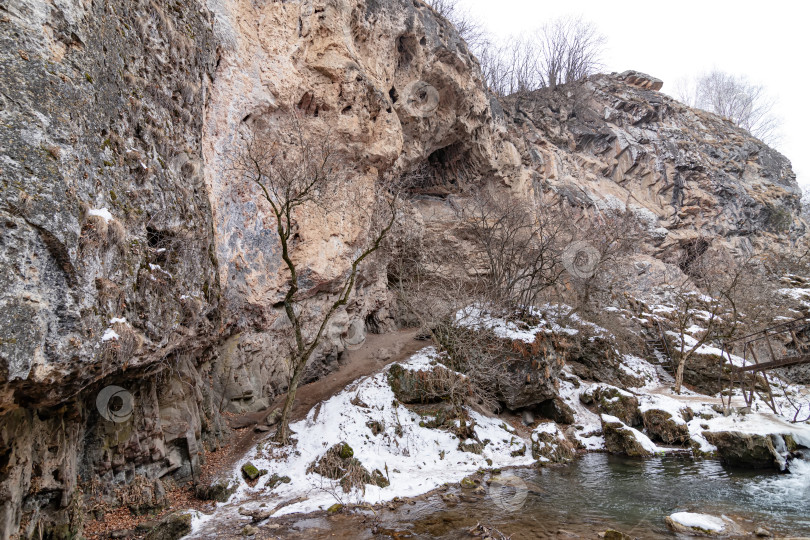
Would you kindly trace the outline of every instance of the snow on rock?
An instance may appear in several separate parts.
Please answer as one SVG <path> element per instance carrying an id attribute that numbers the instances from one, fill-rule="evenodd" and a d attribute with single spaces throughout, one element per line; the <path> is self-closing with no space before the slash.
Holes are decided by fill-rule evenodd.
<path id="1" fill-rule="evenodd" d="M 313 408 L 305 419 L 290 426 L 296 440 L 294 447 L 281 449 L 271 445 L 253 452 L 237 464 L 233 473 L 236 477 L 242 465 L 249 461 L 258 468 L 268 471 L 253 488 L 242 483 L 226 507 L 232 510 L 238 505 L 249 506 L 264 499 L 275 505 L 296 501 L 278 510 L 274 515 L 313 511 L 327 508 L 339 500 L 357 503 L 379 503 L 398 497 L 410 497 L 428 492 L 446 483 L 454 483 L 483 468 L 496 467 L 527 466 L 535 462 L 530 453 L 531 442 L 517 435 L 500 420 L 469 411 L 477 439 L 484 445 L 480 454 L 461 450 L 459 439 L 451 432 L 426 427 L 423 418 L 397 402 L 387 380 L 387 372 L 357 380 L 335 396 Z M 337 483 L 309 470 L 310 465 L 338 443 L 348 444 L 361 465 L 370 472 L 378 470 L 391 482 L 387 488 L 367 483 L 363 492 L 356 489 L 346 495 Z M 410 370 L 425 370 L 435 364 L 435 351 L 428 347 L 401 365 Z M 274 474 L 291 477 L 292 481 L 270 488 L 266 487 L 267 481 Z"/>
<path id="2" fill-rule="evenodd" d="M 805 301 L 810 300 L 810 288 L 783 288 L 776 291 L 780 294 L 798 301 Z"/>
<path id="3" fill-rule="evenodd" d="M 578 335 L 581 330 L 560 324 L 559 320 L 563 314 L 570 314 L 574 309 L 564 304 L 546 304 L 539 307 L 534 307 L 527 310 L 528 315 L 537 319 L 538 323 L 533 325 L 519 320 L 511 320 L 491 314 L 481 307 L 475 305 L 459 310 L 456 314 L 456 323 L 464 327 L 476 329 L 485 328 L 492 330 L 498 337 L 533 342 L 538 332 L 572 335 Z M 593 323 L 582 319 L 576 314 L 572 314 L 566 317 L 566 321 L 589 329 L 594 335 L 603 336 L 608 334 L 607 330 Z"/>
<path id="4" fill-rule="evenodd" d="M 553 462 L 557 463 L 567 461 L 573 458 L 574 454 L 574 450 L 573 445 L 569 442 L 560 428 L 553 422 L 542 422 L 531 432 L 532 450 L 532 454 L 535 459 L 542 462 Z"/>
<path id="5" fill-rule="evenodd" d="M 105 220 L 106 224 L 107 223 L 114 218 L 107 208 L 103 208 L 99 209 L 92 209 L 88 210 L 87 215 L 90 216 L 96 216 L 100 217 Z"/>
<path id="6" fill-rule="evenodd" d="M 521 321 L 512 321 L 491 315 L 484 310 L 478 307 L 472 306 L 458 311 L 456 314 L 456 322 L 459 326 L 475 329 L 490 329 L 500 338 L 519 340 L 529 343 L 535 341 L 535 335 L 539 332 L 548 332 L 543 322 L 537 325 L 530 325 Z"/>
<path id="7" fill-rule="evenodd" d="M 640 379 L 645 382 L 643 385 L 636 388 L 643 389 L 659 388 L 662 384 L 661 377 L 657 368 L 649 362 L 634 355 L 627 354 L 622 357 L 620 368 L 625 372 L 633 377 Z"/>
<path id="8" fill-rule="evenodd" d="M 672 420 L 678 424 L 687 424 L 686 420 L 682 416 L 684 411 L 688 406 L 685 402 L 669 396 L 657 394 L 652 395 L 648 394 L 639 395 L 639 410 L 642 414 L 651 410 L 660 410 L 668 413 L 672 416 Z"/>
<path id="9" fill-rule="evenodd" d="M 773 434 L 790 435 L 797 444 L 810 448 L 810 424 L 804 423 L 792 423 L 772 413 L 761 412 L 746 414 L 734 414 L 727 416 L 718 413 L 714 418 L 706 419 L 696 419 L 688 423 L 691 432 L 694 426 L 698 426 L 703 431 L 711 431 L 715 432 L 730 431 L 753 435 L 769 435 Z"/>
<path id="10" fill-rule="evenodd" d="M 677 512 L 669 516 L 667 522 L 671 522 L 687 529 L 691 529 L 697 532 L 722 532 L 726 527 L 724 520 L 720 518 L 706 514 L 686 512 Z"/>
<path id="11" fill-rule="evenodd" d="M 626 425 L 617 417 L 605 414 L 601 414 L 602 425 L 605 430 L 610 426 L 614 426 L 613 431 L 620 434 L 624 441 L 628 441 L 628 437 L 632 437 L 644 451 L 640 454 L 646 453 L 650 455 L 660 454 L 664 453 L 663 449 L 659 448 L 651 439 L 641 432 L 636 429 Z M 634 455 L 631 447 L 623 442 L 613 448 L 608 438 L 607 443 L 608 450 L 615 453 L 625 453 L 629 455 Z"/>
<path id="12" fill-rule="evenodd" d="M 575 424 L 571 433 L 580 448 L 590 451 L 605 451 L 605 444 L 599 416 L 592 412 L 583 405 L 580 399 L 581 394 L 588 391 L 592 385 L 584 382 L 571 372 L 567 365 L 562 372 L 564 377 L 559 379 L 559 396 L 574 412 Z"/>
<path id="13" fill-rule="evenodd" d="M 101 338 L 101 342 L 105 342 L 113 340 L 120 340 L 120 335 L 111 328 L 107 328 Z"/>

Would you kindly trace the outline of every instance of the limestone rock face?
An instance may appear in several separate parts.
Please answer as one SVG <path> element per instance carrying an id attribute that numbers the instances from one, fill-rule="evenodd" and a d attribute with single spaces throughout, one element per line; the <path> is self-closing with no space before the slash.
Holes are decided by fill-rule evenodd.
<path id="1" fill-rule="evenodd" d="M 27 502 L 30 529 L 66 526 L 78 474 L 106 486 L 100 496 L 115 502 L 118 486 L 137 476 L 185 479 L 199 466 L 204 445 L 223 434 L 219 413 L 259 410 L 285 389 L 288 369 L 280 340 L 284 319 L 274 306 L 285 284 L 270 219 L 253 186 L 227 172 L 243 131 L 258 122 L 273 126 L 278 116 L 294 111 L 319 121 L 310 136 L 334 133 L 354 186 L 370 186 L 380 175 L 397 174 L 433 158 L 443 163 L 462 153 L 478 169 L 498 179 L 520 178 L 521 161 L 503 126 L 496 124 L 477 64 L 453 27 L 420 1 L 276 2 L 257 3 L 244 0 L 176 3 L 123 0 L 110 3 L 12 1 L 4 5 L 0 77 L 2 172 L 0 215 L 0 452 L 8 458 L 8 473 L 0 477 L 0 536 L 16 535 Z M 364 225 L 346 200 L 335 214 L 302 212 L 299 257 L 309 289 L 319 290 L 345 271 Z M 345 346 L 360 343 L 367 327 L 380 332 L 391 326 L 384 268 L 365 269 L 353 302 L 333 319 L 307 378 L 333 370 Z M 95 405 L 100 389 L 116 383 L 131 396 L 132 412 L 122 425 L 106 420 Z M 55 451 L 50 439 L 60 428 L 64 438 Z"/>
<path id="2" fill-rule="evenodd" d="M 634 71 L 615 76 L 597 75 L 554 91 L 547 89 L 506 98 L 504 110 L 515 127 L 515 138 L 524 163 L 534 171 L 537 179 L 555 200 L 564 200 L 579 207 L 628 208 L 646 222 L 655 239 L 651 252 L 676 260 L 678 251 L 705 237 L 732 247 L 756 248 L 766 242 L 783 242 L 791 234 L 802 234 L 807 226 L 797 215 L 800 192 L 788 159 L 741 129 L 715 115 L 686 106 L 657 91 L 660 81 Z"/>

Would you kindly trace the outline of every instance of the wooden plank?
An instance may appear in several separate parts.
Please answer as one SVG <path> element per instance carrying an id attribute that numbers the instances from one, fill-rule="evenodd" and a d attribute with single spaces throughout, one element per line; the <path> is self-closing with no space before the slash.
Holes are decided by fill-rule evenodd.
<path id="1" fill-rule="evenodd" d="M 734 371 L 761 371 L 783 367 L 810 363 L 810 355 L 804 355 L 800 356 L 783 358 L 782 359 L 770 362 L 765 362 L 742 367 L 734 367 Z"/>

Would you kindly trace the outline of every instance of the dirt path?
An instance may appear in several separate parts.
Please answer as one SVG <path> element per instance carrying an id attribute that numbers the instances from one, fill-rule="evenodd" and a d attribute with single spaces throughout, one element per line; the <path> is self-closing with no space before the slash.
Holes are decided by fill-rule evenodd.
<path id="1" fill-rule="evenodd" d="M 291 421 L 302 420 L 313 406 L 335 394 L 357 379 L 377 372 L 390 363 L 404 360 L 419 350 L 429 345 L 429 342 L 414 339 L 419 331 L 412 329 L 408 329 L 386 334 L 369 334 L 366 340 L 359 349 L 346 352 L 338 370 L 314 382 L 299 387 L 296 394 L 296 401 L 291 414 Z M 261 439 L 266 437 L 266 433 L 253 431 L 255 426 L 264 424 L 266 418 L 276 409 L 281 408 L 287 394 L 279 395 L 267 409 L 229 419 L 229 425 L 241 433 L 236 435 L 225 456 L 218 458 L 215 470 L 206 471 L 203 481 L 210 481 L 224 471 L 228 471 L 251 448 Z"/>

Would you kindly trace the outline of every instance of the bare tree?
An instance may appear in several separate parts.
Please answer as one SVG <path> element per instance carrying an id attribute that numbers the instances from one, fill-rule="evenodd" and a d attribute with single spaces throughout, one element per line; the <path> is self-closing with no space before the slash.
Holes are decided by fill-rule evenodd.
<path id="1" fill-rule="evenodd" d="M 309 360 L 319 345 L 328 323 L 336 312 L 346 305 L 354 289 L 361 264 L 377 251 L 393 226 L 397 209 L 397 194 L 384 185 L 378 185 L 365 205 L 352 205 L 353 209 L 371 208 L 367 215 L 367 234 L 357 242 L 348 270 L 331 285 L 332 294 L 324 309 L 313 309 L 314 291 L 300 289 L 301 266 L 305 263 L 296 258 L 298 219 L 303 208 L 327 205 L 333 195 L 348 183 L 344 181 L 349 169 L 347 164 L 338 157 L 330 137 L 315 138 L 306 132 L 299 116 L 292 114 L 275 136 L 255 123 L 236 154 L 232 166 L 233 172 L 256 184 L 273 216 L 284 268 L 288 275 L 283 307 L 291 328 L 291 342 L 289 346 L 289 358 L 292 372 L 275 439 L 286 444 L 289 437 L 289 419 L 299 383 Z M 357 197 L 363 197 L 369 194 L 357 192 Z"/>
<path id="2" fill-rule="evenodd" d="M 634 212 L 621 208 L 604 208 L 589 217 L 582 216 L 573 226 L 572 242 L 566 249 L 565 261 L 572 287 L 576 295 L 576 305 L 571 314 L 578 312 L 593 313 L 596 301 L 601 294 L 607 292 L 616 284 L 614 272 L 624 264 L 627 257 L 636 251 L 645 238 L 644 227 Z M 569 221 L 573 222 L 575 217 L 569 216 Z"/>
<path id="3" fill-rule="evenodd" d="M 579 17 L 562 17 L 554 20 L 544 25 L 536 34 L 540 45 L 541 55 L 538 62 L 538 77 L 542 86 L 553 88 L 559 85 L 574 82 L 583 78 L 602 68 L 600 56 L 607 40 L 598 30 L 594 24 Z"/>
<path id="4" fill-rule="evenodd" d="M 744 76 L 729 74 L 718 69 L 698 76 L 694 81 L 680 81 L 676 86 L 676 97 L 687 104 L 714 113 L 727 118 L 767 144 L 779 143 L 780 138 L 781 121 L 775 113 L 776 100 L 768 94 L 764 86 L 751 83 Z"/>
<path id="5" fill-rule="evenodd" d="M 501 45 L 488 42 L 480 51 L 479 57 L 485 79 L 491 91 L 497 95 L 504 96 L 516 93 L 533 91 L 544 87 L 555 88 L 559 85 L 578 81 L 602 68 L 601 54 L 606 42 L 605 36 L 600 33 L 594 24 L 581 18 L 564 17 L 552 20 L 531 34 L 513 36 Z"/>
<path id="6" fill-rule="evenodd" d="M 690 264 L 687 277 L 674 287 L 675 312 L 672 314 L 678 336 L 677 362 L 674 392 L 681 393 L 685 367 L 704 345 L 730 339 L 761 323 L 765 314 L 761 308 L 767 305 L 755 292 L 762 287 L 762 281 L 758 277 L 755 258 L 734 260 L 730 255 L 707 251 Z M 766 316 L 773 317 L 773 311 L 769 311 Z"/>

